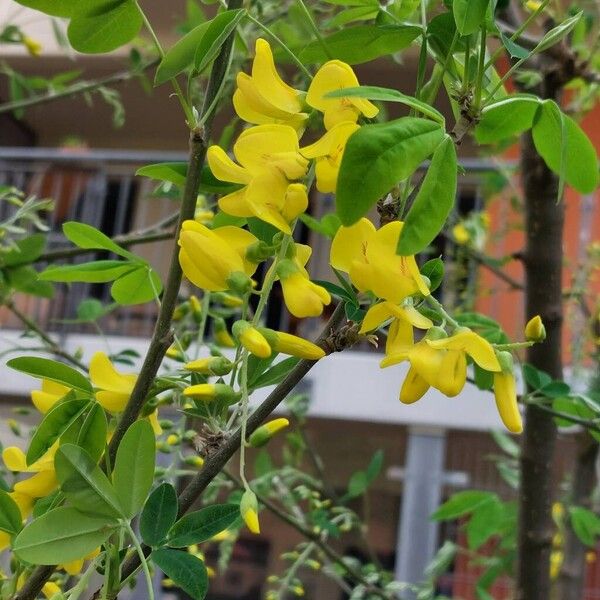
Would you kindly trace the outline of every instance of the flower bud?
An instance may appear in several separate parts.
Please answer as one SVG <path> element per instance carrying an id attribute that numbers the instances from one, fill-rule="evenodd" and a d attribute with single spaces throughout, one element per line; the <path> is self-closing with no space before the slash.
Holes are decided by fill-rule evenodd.
<path id="1" fill-rule="evenodd" d="M 235 403 L 240 399 L 241 395 L 239 392 L 235 392 L 229 385 L 218 383 L 214 384 L 203 383 L 187 387 L 183 392 L 184 396 L 192 398 L 196 400 L 213 401 L 220 401 L 229 405 Z"/>
<path id="2" fill-rule="evenodd" d="M 232 333 L 242 346 L 254 355 L 260 358 L 267 358 L 271 356 L 272 352 L 271 347 L 263 334 L 259 332 L 256 328 L 246 321 L 240 320 L 232 326 Z"/>
<path id="3" fill-rule="evenodd" d="M 523 429 L 522 421 L 517 402 L 516 387 L 513 371 L 513 359 L 510 352 L 503 351 L 498 353 L 498 362 L 500 363 L 502 370 L 494 373 L 494 393 L 498 412 L 504 424 L 509 431 L 513 433 L 521 433 Z"/>
<path id="4" fill-rule="evenodd" d="M 245 273 L 241 271 L 234 271 L 227 279 L 227 284 L 228 288 L 235 292 L 240 294 L 244 294 L 250 291 L 253 287 L 253 283 L 251 278 Z"/>
<path id="5" fill-rule="evenodd" d="M 274 247 L 269 245 L 265 241 L 259 240 L 253 244 L 248 247 L 246 251 L 246 259 L 254 263 L 259 263 L 264 261 L 273 256 L 274 252 Z"/>
<path id="6" fill-rule="evenodd" d="M 214 294 L 215 301 L 219 302 L 223 305 L 229 308 L 237 308 L 242 306 L 244 302 L 241 298 L 232 294 L 223 292 Z"/>
<path id="7" fill-rule="evenodd" d="M 176 307 L 173 313 L 173 318 L 172 316 L 173 321 L 178 321 L 182 320 L 189 311 L 190 307 L 188 300 Z"/>
<path id="8" fill-rule="evenodd" d="M 266 328 L 259 328 L 259 332 L 265 337 L 272 349 L 278 352 L 299 358 L 311 360 L 318 360 L 324 357 L 326 353 L 322 348 L 311 342 L 295 335 Z"/>
<path id="9" fill-rule="evenodd" d="M 219 317 L 214 319 L 213 325 L 214 335 L 214 339 L 217 344 L 221 346 L 229 348 L 233 348 L 236 346 L 235 342 L 229 333 L 226 326 L 224 319 Z"/>
<path id="10" fill-rule="evenodd" d="M 258 504 L 256 496 L 250 489 L 246 489 L 242 497 L 240 504 L 240 513 L 249 530 L 255 534 L 260 534 L 260 527 L 258 517 Z"/>
<path id="11" fill-rule="evenodd" d="M 194 295 L 190 295 L 189 302 L 192 313 L 193 318 L 196 323 L 200 324 L 202 320 L 202 309 L 200 300 Z"/>
<path id="12" fill-rule="evenodd" d="M 208 357 L 199 359 L 189 362 L 184 365 L 185 369 L 193 372 L 205 375 L 216 375 L 221 376 L 229 374 L 233 367 L 233 363 L 228 359 L 224 357 Z"/>
<path id="13" fill-rule="evenodd" d="M 525 329 L 525 337 L 527 341 L 538 342 L 542 342 L 546 337 L 546 332 L 545 327 L 540 316 L 536 315 L 527 322 Z"/>
<path id="14" fill-rule="evenodd" d="M 180 349 L 176 346 L 172 346 L 167 349 L 166 354 L 167 357 L 178 362 L 182 362 L 186 359 L 185 358 Z"/>
<path id="15" fill-rule="evenodd" d="M 256 429 L 251 435 L 248 440 L 250 445 L 255 448 L 265 445 L 276 433 L 289 425 L 288 419 L 284 418 L 278 418 L 263 425 Z"/>
<path id="16" fill-rule="evenodd" d="M 204 465 L 204 461 L 205 462 L 203 458 L 199 456 L 186 456 L 184 459 L 184 463 L 190 466 L 197 467 L 195 468 L 200 468 Z"/>
<path id="17" fill-rule="evenodd" d="M 166 439 L 166 443 L 171 446 L 175 446 L 180 444 L 180 439 L 178 435 L 174 434 L 170 434 Z"/>

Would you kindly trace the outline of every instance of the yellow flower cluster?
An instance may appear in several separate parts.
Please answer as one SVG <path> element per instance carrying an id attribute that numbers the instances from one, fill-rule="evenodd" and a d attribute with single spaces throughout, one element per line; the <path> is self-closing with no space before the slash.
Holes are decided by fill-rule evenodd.
<path id="1" fill-rule="evenodd" d="M 410 368 L 400 391 L 400 401 L 408 404 L 416 402 L 432 387 L 451 397 L 460 393 L 466 383 L 468 358 L 493 375 L 496 403 L 502 421 L 511 432 L 518 433 L 522 430 L 521 416 L 518 410 L 511 353 L 497 352 L 487 340 L 468 328 L 456 327 L 450 336 L 415 308 L 415 303 L 431 294 L 413 256 L 397 256 L 396 250 L 403 223 L 394 221 L 378 229 L 367 219 L 363 218 L 353 226 L 339 228 L 332 244 L 330 261 L 333 267 L 348 274 L 355 287 L 361 292 L 373 294 L 379 300 L 370 307 L 362 323 L 361 334 L 376 330 L 384 324 L 390 322 L 386 346 L 386 357 L 380 362 L 383 368 L 406 361 L 410 362 Z M 424 337 L 415 344 L 414 328 L 426 330 Z"/>
<path id="2" fill-rule="evenodd" d="M 241 218 L 257 218 L 271 225 L 285 235 L 291 235 L 294 222 L 309 207 L 306 180 L 311 161 L 315 162 L 316 188 L 322 192 L 334 192 L 345 145 L 350 136 L 359 128 L 357 121 L 361 115 L 370 118 L 377 114 L 378 108 L 367 100 L 353 97 L 327 98 L 328 93 L 336 90 L 358 86 L 358 81 L 350 66 L 338 60 L 329 61 L 319 69 L 306 92 L 294 89 L 282 80 L 277 71 L 270 46 L 264 39 L 257 39 L 251 74 L 239 73 L 233 100 L 236 113 L 250 125 L 239 135 L 232 148 L 233 160 L 220 146 L 210 146 L 206 159 L 216 179 L 238 185 L 238 189 L 220 198 L 219 207 L 225 214 Z M 243 228 L 230 226 L 212 228 L 197 220 L 184 222 L 179 242 L 181 267 L 189 280 L 202 289 L 221 292 L 229 290 L 247 293 L 255 283 L 250 279 L 265 256 L 261 254 L 265 244 Z M 310 281 L 306 267 L 311 251 L 307 246 L 290 242 L 286 256 L 277 264 L 275 276 L 281 281 L 285 303 L 291 314 L 299 318 L 319 316 L 332 299 L 326 289 Z M 299 146 L 311 109 L 322 112 L 326 132 L 319 140 L 304 147 Z"/>

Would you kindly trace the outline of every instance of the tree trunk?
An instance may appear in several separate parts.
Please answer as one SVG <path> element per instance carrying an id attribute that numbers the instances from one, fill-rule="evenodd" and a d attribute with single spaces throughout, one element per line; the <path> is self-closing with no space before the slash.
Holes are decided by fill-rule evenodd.
<path id="1" fill-rule="evenodd" d="M 562 379 L 561 341 L 562 321 L 562 280 L 564 204 L 562 200 L 557 202 L 558 179 L 547 167 L 535 149 L 531 135 L 527 133 L 522 137 L 521 160 L 525 198 L 526 228 L 526 245 L 524 258 L 526 275 L 526 315 L 528 319 L 539 313 L 545 325 L 547 334 L 545 342 L 532 346 L 527 353 L 527 362 L 557 379 Z M 557 429 L 551 416 L 532 406 L 526 408 L 526 422 L 522 442 L 520 463 L 521 483 L 519 503 L 519 527 L 517 581 L 516 597 L 520 600 L 548 600 L 550 593 L 549 563 L 553 533 L 551 517 L 552 491 L 552 466 Z M 558 89 L 548 84 L 542 96 L 556 98 Z"/>

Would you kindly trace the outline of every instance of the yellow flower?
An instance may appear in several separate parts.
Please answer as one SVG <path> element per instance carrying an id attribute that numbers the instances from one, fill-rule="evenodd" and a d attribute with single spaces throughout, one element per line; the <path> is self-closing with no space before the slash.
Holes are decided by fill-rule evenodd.
<path id="1" fill-rule="evenodd" d="M 257 264 L 246 259 L 245 255 L 248 247 L 257 242 L 257 238 L 246 230 L 232 226 L 221 227 L 212 230 L 201 224 L 191 220 L 187 220 L 183 223 L 179 241 L 180 250 L 179 259 L 183 271 L 188 279 L 195 285 L 208 291 L 223 291 L 229 289 L 233 273 L 241 273 L 248 279 L 255 272 Z"/>
<path id="2" fill-rule="evenodd" d="M 117 371 L 105 353 L 99 351 L 94 354 L 90 362 L 89 372 L 92 383 L 97 389 L 95 395 L 97 400 L 101 405 L 105 409 L 112 412 L 121 412 L 125 407 L 133 390 L 138 376 L 134 374 L 124 374 Z"/>
<path id="3" fill-rule="evenodd" d="M 465 245 L 471 240 L 471 236 L 464 224 L 458 223 L 453 227 L 452 232 L 453 237 L 455 241 L 458 245 Z"/>
<path id="4" fill-rule="evenodd" d="M 260 534 L 260 528 L 258 516 L 258 504 L 256 496 L 250 489 L 246 489 L 242 497 L 240 504 L 240 512 L 242 517 L 248 528 L 253 534 Z"/>
<path id="5" fill-rule="evenodd" d="M 466 382 L 467 368 L 467 354 L 483 369 L 494 372 L 502 370 L 493 348 L 484 338 L 465 328 L 460 329 L 452 336 L 448 337 L 444 331 L 437 327 L 431 327 L 423 340 L 412 346 L 402 348 L 396 347 L 393 354 L 388 355 L 380 362 L 383 368 L 406 360 L 410 361 L 411 366 L 400 392 L 400 400 L 404 403 L 412 403 L 420 399 L 430 387 L 434 387 L 444 394 L 450 397 L 456 396 L 463 388 Z"/>
<path id="6" fill-rule="evenodd" d="M 280 280 L 286 306 L 292 315 L 299 318 L 314 317 L 322 314 L 324 306 L 330 304 L 331 296 L 325 288 L 312 282 L 305 268 L 296 260 L 284 259 L 277 265 L 277 274 Z"/>
<path id="7" fill-rule="evenodd" d="M 257 428 L 251 435 L 248 440 L 248 441 L 251 446 L 256 448 L 261 447 L 267 443 L 275 434 L 289 425 L 288 419 L 284 418 L 277 418 Z"/>
<path id="8" fill-rule="evenodd" d="M 523 428 L 521 415 L 518 408 L 515 379 L 513 372 L 513 362 L 512 355 L 508 352 L 499 352 L 499 358 L 503 371 L 494 373 L 493 381 L 495 398 L 497 409 L 502 421 L 507 429 L 511 432 L 517 434 L 522 432 Z"/>
<path id="9" fill-rule="evenodd" d="M 233 104 L 238 115 L 245 121 L 255 124 L 286 124 L 292 126 L 300 136 L 304 128 L 308 115 L 302 111 L 303 106 L 302 101 L 303 93 L 287 85 L 280 77 L 276 70 L 270 45 L 266 40 L 260 38 L 256 40 L 255 55 L 250 76 L 240 71 L 237 76 L 237 88 L 233 96 Z"/>
<path id="10" fill-rule="evenodd" d="M 387 301 L 383 301 L 370 307 L 363 320 L 359 334 L 364 334 L 377 329 L 387 320 L 392 319 L 390 326 L 386 343 L 386 354 L 392 354 L 396 348 L 400 348 L 412 345 L 414 341 L 413 334 L 413 327 L 424 329 L 430 329 L 433 325 L 432 321 L 421 314 L 412 305 L 402 306 Z"/>
<path id="11" fill-rule="evenodd" d="M 527 322 L 525 329 L 525 337 L 527 341 L 540 342 L 546 339 L 546 332 L 545 327 L 541 318 L 538 314 L 531 319 Z"/>
<path id="12" fill-rule="evenodd" d="M 368 219 L 364 218 L 351 227 L 341 227 L 334 238 L 331 249 L 330 262 L 333 267 L 349 274 L 354 285 L 362 292 L 371 291 L 377 296 L 399 305 L 406 298 L 414 294 L 429 295 L 429 290 L 419 271 L 414 256 L 400 256 L 396 254 L 397 243 L 404 223 L 398 221 L 390 223 L 377 230 Z"/>
<path id="13" fill-rule="evenodd" d="M 271 347 L 263 334 L 256 328 L 246 321 L 241 320 L 234 323 L 232 330 L 233 334 L 238 340 L 241 345 L 254 355 L 260 358 L 267 358 L 271 356 L 272 352 Z"/>
<path id="14" fill-rule="evenodd" d="M 43 379 L 41 385 L 41 390 L 33 390 L 31 393 L 31 398 L 33 403 L 37 410 L 44 414 L 48 412 L 58 401 L 71 391 L 71 389 L 54 381 Z"/>
<path id="15" fill-rule="evenodd" d="M 259 328 L 259 332 L 263 335 L 272 349 L 278 352 L 299 358 L 310 360 L 318 360 L 325 356 L 325 351 L 320 347 L 313 343 L 295 335 L 266 328 Z"/>
<path id="16" fill-rule="evenodd" d="M 6 467 L 10 472 L 27 473 L 34 473 L 31 477 L 19 481 L 14 485 L 13 490 L 10 494 L 20 510 L 24 519 L 31 513 L 35 499 L 45 497 L 56 489 L 58 485 L 54 467 L 54 457 L 59 443 L 55 443 L 46 453 L 31 465 L 27 466 L 25 453 L 19 447 L 8 447 L 3 450 L 2 457 Z"/>
<path id="17" fill-rule="evenodd" d="M 338 174 L 346 144 L 349 138 L 359 127 L 355 122 L 342 122 L 337 124 L 329 131 L 324 134 L 319 140 L 312 144 L 301 149 L 301 153 L 308 159 L 315 159 L 316 188 L 323 193 L 332 193 L 336 191 Z"/>
<path id="18" fill-rule="evenodd" d="M 105 353 L 100 351 L 94 354 L 90 362 L 89 373 L 92 383 L 96 389 L 95 396 L 99 404 L 106 410 L 110 412 L 122 412 L 127 404 L 137 380 L 137 374 L 125 374 L 117 371 Z M 163 432 L 158 421 L 156 410 L 146 416 L 157 436 Z"/>
<path id="19" fill-rule="evenodd" d="M 299 152 L 298 138 L 294 129 L 287 125 L 278 125 L 274 124 L 252 127 L 241 133 L 233 147 L 233 153 L 239 164 L 234 163 L 220 147 L 212 146 L 208 149 L 207 158 L 211 170 L 217 179 L 244 185 L 244 187 L 219 199 L 219 207 L 228 214 L 240 217 L 249 217 L 254 216 L 272 225 L 286 234 L 291 234 L 289 223 L 306 209 L 308 202 L 306 187 L 302 184 L 292 182 L 301 178 L 306 174 L 308 162 Z"/>
<path id="20" fill-rule="evenodd" d="M 529 11 L 533 12 L 538 11 L 542 4 L 541 0 L 526 0 L 525 5 Z"/>
<path id="21" fill-rule="evenodd" d="M 324 113 L 324 123 L 327 130 L 331 129 L 337 124 L 346 121 L 356 123 L 358 117 L 362 114 L 369 118 L 373 118 L 378 114 L 379 110 L 376 106 L 366 99 L 357 97 L 325 98 L 327 94 L 336 90 L 360 86 L 358 80 L 350 65 L 338 60 L 331 60 L 323 65 L 316 74 L 310 85 L 306 98 L 306 104 Z"/>

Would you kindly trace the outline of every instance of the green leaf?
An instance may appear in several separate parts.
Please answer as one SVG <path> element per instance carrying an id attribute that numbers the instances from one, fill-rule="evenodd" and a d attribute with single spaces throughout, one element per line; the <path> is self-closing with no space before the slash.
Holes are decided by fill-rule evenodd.
<path id="1" fill-rule="evenodd" d="M 595 149 L 590 140 L 575 121 L 563 113 L 554 101 L 546 100 L 539 107 L 535 118 L 532 131 L 535 147 L 550 169 L 557 173 L 570 185 L 581 193 L 586 194 L 592 193 L 598 185 L 598 163 Z"/>
<path id="2" fill-rule="evenodd" d="M 180 588 L 195 600 L 202 600 L 206 595 L 208 587 L 208 579 L 205 564 L 200 559 L 186 552 L 167 548 L 162 548 L 152 552 L 150 557 L 154 564 L 162 570 L 173 582 L 176 586 Z"/>
<path id="3" fill-rule="evenodd" d="M 364 493 L 379 474 L 383 465 L 384 454 L 382 450 L 378 450 L 374 454 L 366 470 L 353 473 L 348 484 L 348 489 L 345 498 L 350 499 L 358 497 Z"/>
<path id="4" fill-rule="evenodd" d="M 107 434 L 108 426 L 105 411 L 99 403 L 93 402 L 87 414 L 78 418 L 65 432 L 61 437 L 61 444 L 74 444 L 86 450 L 92 459 L 97 462 L 101 457 L 106 447 Z"/>
<path id="5" fill-rule="evenodd" d="M 46 379 L 60 383 L 68 387 L 90 394 L 94 391 L 87 378 L 79 372 L 72 368 L 64 364 L 54 360 L 37 357 L 17 357 L 6 362 L 8 367 L 40 379 Z"/>
<path id="6" fill-rule="evenodd" d="M 202 39 L 210 25 L 210 21 L 200 24 L 176 42 L 166 53 L 158 67 L 155 76 L 155 85 L 160 85 L 175 77 L 193 65 L 196 51 Z"/>
<path id="7" fill-rule="evenodd" d="M 111 296 L 118 304 L 125 305 L 142 304 L 158 298 L 162 290 L 162 283 L 157 273 L 148 265 L 143 265 L 118 278 L 113 284 L 111 288 Z"/>
<path id="8" fill-rule="evenodd" d="M 411 117 L 405 117 L 386 123 L 363 126 L 349 138 L 343 156 L 338 178 L 336 197 L 337 212 L 343 224 L 347 226 L 351 225 L 364 216 L 379 199 L 383 197 L 399 182 L 409 177 L 426 158 L 431 155 L 445 135 L 440 125 L 429 120 Z"/>
<path id="9" fill-rule="evenodd" d="M 167 544 L 172 547 L 183 547 L 204 542 L 228 528 L 236 521 L 239 516 L 239 506 L 236 504 L 216 504 L 187 514 L 174 524 L 168 534 Z"/>
<path id="10" fill-rule="evenodd" d="M 444 264 L 441 258 L 437 257 L 426 262 L 420 269 L 421 274 L 429 279 L 430 283 L 430 291 L 433 292 L 440 286 L 443 281 L 444 275 Z"/>
<path id="11" fill-rule="evenodd" d="M 323 216 L 320 221 L 305 213 L 299 214 L 299 219 L 310 229 L 327 237 L 332 240 L 341 226 L 341 222 L 336 213 L 330 213 Z"/>
<path id="12" fill-rule="evenodd" d="M 534 390 L 538 390 L 551 383 L 552 379 L 548 374 L 525 362 L 522 367 L 522 369 L 524 378 L 528 386 Z"/>
<path id="13" fill-rule="evenodd" d="M 284 379 L 287 375 L 296 365 L 299 361 L 299 359 L 294 357 L 289 357 L 277 363 L 253 380 L 250 386 L 252 389 L 256 389 L 267 386 L 276 385 Z"/>
<path id="14" fill-rule="evenodd" d="M 180 187 L 184 187 L 187 174 L 187 163 L 183 162 L 167 162 L 147 165 L 137 170 L 136 175 L 143 176 L 162 181 L 171 183 Z M 200 191 L 206 193 L 216 193 L 223 194 L 240 188 L 240 185 L 227 182 L 223 182 L 215 178 L 208 165 L 204 165 L 201 172 L 200 183 Z"/>
<path id="15" fill-rule="evenodd" d="M 21 521 L 23 521 L 19 507 L 9 494 L 5 490 L 0 490 L 0 530 L 5 532 L 12 536 L 20 532 L 23 526 Z"/>
<path id="16" fill-rule="evenodd" d="M 113 473 L 114 487 L 120 503 L 127 517 L 131 518 L 141 509 L 152 486 L 154 477 L 156 447 L 154 433 L 151 425 L 147 420 L 141 419 L 132 424 L 125 434 L 118 448 Z"/>
<path id="17" fill-rule="evenodd" d="M 35 233 L 21 240 L 16 241 L 16 248 L 12 248 L 1 255 L 1 260 L 5 266 L 12 267 L 28 264 L 38 259 L 43 253 L 45 249 L 47 240 L 46 235 L 41 233 Z"/>
<path id="18" fill-rule="evenodd" d="M 512 40 L 502 32 L 500 30 L 500 38 L 505 48 L 512 58 L 525 59 L 531 54 L 529 50 L 519 45 Z"/>
<path id="19" fill-rule="evenodd" d="M 456 555 L 459 549 L 458 545 L 450 541 L 446 541 L 436 554 L 430 563 L 426 567 L 424 574 L 429 580 L 434 580 L 446 573 L 448 569 L 453 562 Z"/>
<path id="20" fill-rule="evenodd" d="M 438 521 L 449 520 L 453 520 L 459 517 L 472 512 L 480 505 L 497 496 L 493 493 L 484 491 L 470 490 L 454 494 L 450 499 L 439 507 L 433 514 L 431 518 Z"/>
<path id="21" fill-rule="evenodd" d="M 378 101 L 387 101 L 405 104 L 429 117 L 440 124 L 444 124 L 445 120 L 443 115 L 433 107 L 411 96 L 404 94 L 397 90 L 374 86 L 361 86 L 346 88 L 327 93 L 326 97 L 336 98 L 351 97 L 358 97 Z"/>
<path id="22" fill-rule="evenodd" d="M 48 450 L 86 410 L 90 402 L 88 399 L 67 399 L 58 402 L 47 412 L 42 421 L 35 431 L 30 443 L 26 456 L 27 465 L 30 465 L 43 456 Z M 65 398 L 73 398 L 75 393 L 70 391 Z"/>
<path id="23" fill-rule="evenodd" d="M 577 24 L 583 15 L 583 10 L 573 16 L 567 19 L 546 33 L 533 50 L 532 53 L 540 53 L 544 51 L 559 42 L 570 33 Z"/>
<path id="24" fill-rule="evenodd" d="M 432 160 L 414 202 L 407 215 L 398 242 L 397 253 L 404 256 L 417 254 L 426 248 L 435 238 L 443 228 L 454 204 L 457 184 L 457 161 L 455 145 L 452 139 L 448 135 L 434 152 Z"/>
<path id="25" fill-rule="evenodd" d="M 100 260 L 86 263 L 69 265 L 51 266 L 39 274 L 39 279 L 44 281 L 102 283 L 112 281 L 132 271 L 136 267 L 131 263 L 126 261 L 108 260 Z"/>
<path id="26" fill-rule="evenodd" d="M 57 478 L 61 489 L 71 504 L 83 512 L 105 517 L 116 518 L 125 516 L 116 493 L 106 476 L 100 469 L 85 450 L 72 444 L 64 444 L 58 450 L 55 456 L 55 466 Z"/>
<path id="27" fill-rule="evenodd" d="M 93 54 L 110 52 L 130 42 L 139 32 L 143 24 L 142 14 L 135 0 L 94 0 L 89 4 L 89 9 L 84 12 L 77 12 L 72 19 L 67 30 L 68 39 L 74 49 L 82 53 Z"/>
<path id="28" fill-rule="evenodd" d="M 476 507 L 466 527 L 467 541 L 469 549 L 473 551 L 477 550 L 488 540 L 493 536 L 500 533 L 504 518 L 504 509 L 500 499 L 493 497 Z"/>
<path id="29" fill-rule="evenodd" d="M 140 259 L 130 252 L 124 249 L 114 242 L 106 235 L 92 226 L 82 223 L 74 221 L 64 223 L 62 228 L 65 236 L 75 245 L 83 249 L 90 249 L 107 250 L 128 259 L 139 262 Z"/>
<path id="30" fill-rule="evenodd" d="M 484 22 L 489 0 L 453 0 L 452 8 L 456 26 L 460 34 L 464 36 L 474 33 Z"/>
<path id="31" fill-rule="evenodd" d="M 582 507 L 572 506 L 568 510 L 573 530 L 581 542 L 588 546 L 595 546 L 597 539 L 600 534 L 600 518 L 593 512 Z"/>
<path id="32" fill-rule="evenodd" d="M 395 53 L 409 46 L 421 33 L 421 27 L 409 25 L 379 26 L 375 25 L 360 25 L 346 28 L 324 37 L 324 43 L 329 52 L 329 56 L 325 51 L 323 45 L 319 40 L 313 41 L 300 51 L 299 58 L 303 63 L 320 63 L 325 62 L 331 58 L 341 60 L 350 64 L 359 64 L 370 61 L 383 56 Z"/>
<path id="33" fill-rule="evenodd" d="M 541 100 L 533 96 L 509 96 L 487 106 L 482 111 L 481 118 L 474 131 L 475 137 L 479 144 L 495 143 L 518 135 L 531 128 Z"/>
<path id="34" fill-rule="evenodd" d="M 4 272 L 8 285 L 17 291 L 36 296 L 50 298 L 53 296 L 54 288 L 52 284 L 38 279 L 39 275 L 37 271 L 32 267 L 28 265 L 23 265 L 19 266 L 6 268 Z"/>
<path id="35" fill-rule="evenodd" d="M 80 9 L 81 0 L 14 0 L 23 6 L 37 10 L 51 16 L 64 17 L 71 17 L 78 12 L 79 7 Z"/>
<path id="36" fill-rule="evenodd" d="M 200 73 L 208 64 L 214 60 L 219 52 L 222 45 L 234 30 L 246 13 L 245 9 L 238 9 L 234 10 L 227 10 L 217 15 L 210 23 L 208 28 L 199 43 L 196 49 L 194 61 L 195 65 L 195 70 Z"/>
<path id="37" fill-rule="evenodd" d="M 115 529 L 117 525 L 115 521 L 99 515 L 85 514 L 72 507 L 58 507 L 44 514 L 26 526 L 16 538 L 14 544 L 14 551 L 21 560 L 34 564 L 55 565 L 58 559 L 65 563 L 80 559 L 99 547 Z"/>
<path id="38" fill-rule="evenodd" d="M 145 543 L 150 546 L 157 546 L 163 542 L 176 520 L 178 512 L 178 505 L 177 494 L 174 488 L 171 484 L 165 482 L 158 486 L 147 499 L 140 517 L 140 521 L 139 525 L 142 538 Z"/>

